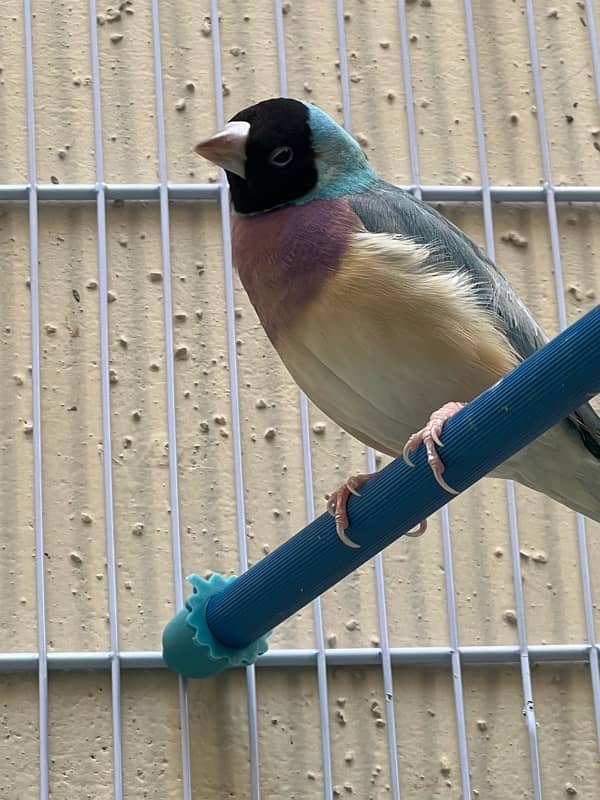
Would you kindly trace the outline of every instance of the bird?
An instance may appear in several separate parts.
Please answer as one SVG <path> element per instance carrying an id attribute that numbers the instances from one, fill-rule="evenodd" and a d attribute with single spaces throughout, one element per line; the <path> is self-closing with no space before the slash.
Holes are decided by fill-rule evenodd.
<path id="1" fill-rule="evenodd" d="M 548 342 L 548 337 L 498 268 L 475 242 L 434 208 L 377 175 L 357 141 L 318 105 L 291 98 L 268 98 L 239 111 L 220 130 L 193 147 L 197 154 L 226 170 L 232 208 L 232 250 L 234 267 L 267 335 L 295 382 L 321 411 L 363 444 L 412 464 L 410 454 L 424 443 L 432 473 L 451 498 L 456 492 L 443 478 L 443 424 L 463 406 Z M 588 402 L 493 471 L 491 476 L 513 480 L 595 520 L 600 522 L 600 418 Z M 358 547 L 348 535 L 348 501 L 374 473 L 355 474 L 329 496 L 327 509 L 335 518 L 336 530 L 344 545 Z M 420 535 L 427 528 L 425 519 L 411 535 Z"/>

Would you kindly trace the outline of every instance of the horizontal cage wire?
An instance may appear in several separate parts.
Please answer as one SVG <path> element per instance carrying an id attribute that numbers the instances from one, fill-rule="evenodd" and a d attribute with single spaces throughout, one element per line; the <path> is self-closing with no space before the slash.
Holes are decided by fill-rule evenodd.
<path id="1" fill-rule="evenodd" d="M 59 796 L 53 786 L 49 674 L 98 670 L 109 674 L 112 774 L 111 797 L 120 800 L 128 796 L 125 779 L 126 741 L 123 686 L 126 675 L 166 669 L 160 651 L 124 648 L 119 598 L 119 541 L 113 492 L 119 479 L 113 451 L 115 410 L 111 396 L 109 204 L 114 201 L 157 202 L 162 282 L 169 529 L 175 611 L 185 604 L 184 575 L 203 566 L 186 563 L 183 545 L 176 387 L 172 221 L 174 204 L 199 201 L 218 209 L 221 228 L 233 494 L 238 573 L 246 571 L 252 559 L 249 549 L 248 470 L 244 460 L 243 382 L 238 352 L 237 295 L 232 262 L 229 193 L 223 170 L 215 183 L 170 182 L 164 82 L 168 71 L 163 32 L 165 17 L 176 12 L 169 3 L 152 0 L 149 7 L 158 174 L 157 182 L 113 182 L 107 179 L 103 115 L 102 61 L 96 0 L 89 0 L 87 18 L 89 36 L 95 179 L 93 183 L 40 183 L 37 142 L 47 109 L 39 104 L 33 26 L 36 3 L 23 0 L 27 158 L 27 183 L 0 183 L 0 202 L 10 209 L 27 204 L 31 303 L 31 351 L 33 472 L 31 479 L 34 528 L 37 651 L 0 652 L 0 674 L 35 673 L 37 680 L 39 800 Z M 377 646 L 332 647 L 326 633 L 326 616 L 321 598 L 312 602 L 313 638 L 312 646 L 274 647 L 245 670 L 244 687 L 247 721 L 248 798 L 269 798 L 264 783 L 265 748 L 262 744 L 261 676 L 273 670 L 312 670 L 319 732 L 320 785 L 310 796 L 337 797 L 334 716 L 346 702 L 334 701 L 335 669 L 376 668 L 382 688 L 388 782 L 384 797 L 426 797 L 406 790 L 409 761 L 403 753 L 398 668 L 439 668 L 449 680 L 458 766 L 453 795 L 467 800 L 484 792 L 475 788 L 473 742 L 469 727 L 467 668 L 484 665 L 497 668 L 514 664 L 518 672 L 526 736 L 531 797 L 542 800 L 546 774 L 533 671 L 537 664 L 585 664 L 596 735 L 596 748 L 600 748 L 600 645 L 596 640 L 594 600 L 586 521 L 577 514 L 575 531 L 583 606 L 584 637 L 568 634 L 566 641 L 535 644 L 530 642 L 522 562 L 526 520 L 519 516 L 514 484 L 506 484 L 504 506 L 508 530 L 514 602 L 515 644 L 461 644 L 460 602 L 455 564 L 457 542 L 447 506 L 439 514 L 441 541 L 440 557 L 448 637 L 448 645 L 395 646 L 388 619 L 393 596 L 385 554 L 376 555 L 373 566 L 374 615 L 377 629 Z M 49 468 L 44 445 L 40 239 L 43 234 L 42 208 L 67 206 L 95 206 L 99 315 L 99 355 L 104 533 L 107 583 L 106 602 L 108 650 L 57 650 L 49 643 L 46 547 L 51 534 L 45 523 L 44 488 Z M 540 59 L 538 9 L 531 0 L 521 3 L 542 173 L 540 185 L 494 185 L 491 181 L 480 77 L 482 66 L 472 0 L 462 2 L 470 94 L 463 102 L 472 106 L 480 184 L 425 184 L 422 179 L 415 73 L 410 53 L 414 38 L 409 17 L 411 3 L 399 1 L 390 23 L 398 28 L 400 75 L 394 76 L 404 91 L 409 182 L 403 186 L 427 203 L 475 204 L 481 208 L 486 252 L 493 261 L 496 256 L 495 214 L 500 205 L 541 206 L 547 218 L 557 330 L 568 325 L 558 204 L 600 204 L 600 185 L 567 185 L 555 179 Z M 353 134 L 353 76 L 347 30 L 351 15 L 369 15 L 365 4 L 336 2 L 329 9 L 334 14 L 339 66 L 340 111 L 345 129 Z M 180 753 L 178 795 L 185 800 L 203 796 L 193 777 L 192 691 L 186 679 L 177 678 L 177 718 Z M 217 127 L 226 121 L 223 54 L 227 35 L 222 14 L 226 3 L 209 0 L 204 24 L 211 37 L 212 102 Z M 307 397 L 300 391 L 297 404 L 305 519 L 312 520 L 321 510 L 316 493 L 311 411 Z M 273 0 L 273 34 L 277 78 L 263 94 L 290 95 L 293 39 L 287 31 L 290 3 Z M 600 55 L 592 0 L 577 4 L 589 39 L 589 60 L 596 102 L 600 109 Z M 374 450 L 367 449 L 365 463 L 372 472 L 378 464 Z"/>

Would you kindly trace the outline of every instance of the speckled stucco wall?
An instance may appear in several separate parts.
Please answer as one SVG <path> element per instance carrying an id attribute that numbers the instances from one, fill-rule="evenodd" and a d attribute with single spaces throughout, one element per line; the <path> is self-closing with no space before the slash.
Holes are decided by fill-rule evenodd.
<path id="1" fill-rule="evenodd" d="M 44 507 L 48 642 L 50 651 L 109 650 L 103 497 L 95 206 L 42 204 L 40 214 Z M 163 305 L 158 204 L 110 204 L 108 208 L 112 433 L 119 623 L 122 650 L 159 650 L 162 627 L 174 613 L 168 483 Z M 184 571 L 238 571 L 220 218 L 216 204 L 180 203 L 171 207 L 179 488 Z M 32 481 L 30 292 L 27 208 L 0 203 L 0 652 L 36 651 Z M 298 392 L 274 353 L 240 287 L 235 289 L 248 549 L 253 563 L 305 522 Z M 421 177 L 423 184 L 480 184 L 462 3 L 445 0 L 407 2 Z M 93 184 L 95 165 L 87 3 L 33 0 L 38 181 Z M 491 183 L 539 186 L 542 173 L 523 1 L 473 3 Z M 106 181 L 156 183 L 157 147 L 149 2 L 98 8 Z M 572 0 L 535 0 L 552 164 L 556 183 L 600 185 L 600 124 L 583 3 Z M 411 183 L 396 4 L 393 0 L 346 0 L 345 19 L 354 132 L 380 173 L 394 182 Z M 505 487 L 498 481 L 483 481 L 450 506 L 461 644 L 515 644 L 518 633 L 505 612 L 514 608 Z M 162 0 L 160 4 L 169 176 L 172 183 L 215 181 L 217 173 L 191 153 L 192 144 L 215 127 L 210 3 Z M 520 487 L 517 493 L 529 641 L 533 643 L 582 643 L 585 633 L 574 514 Z M 297 668 L 257 670 L 262 797 L 270 800 L 324 797 L 316 672 Z M 53 799 L 113 798 L 110 680 L 106 671 L 50 674 L 50 786 Z M 462 798 L 450 670 L 403 667 L 393 670 L 401 794 L 405 799 Z M 463 675 L 474 796 L 493 800 L 533 797 L 519 671 L 517 666 L 466 668 Z M 598 797 L 600 792 L 589 670 L 585 665 L 543 665 L 533 671 L 545 799 Z M 180 798 L 182 789 L 177 680 L 167 672 L 129 671 L 122 675 L 125 798 Z M 379 668 L 336 668 L 328 671 L 335 794 L 377 800 L 391 796 L 386 731 L 377 714 L 384 698 Z M 251 798 L 245 675 L 235 672 L 189 685 L 194 799 Z M 399 541 L 385 553 L 390 645 L 443 645 L 449 642 L 440 526 L 435 518 L 423 539 Z M 273 3 L 229 0 L 220 3 L 225 115 L 279 91 Z M 289 94 L 312 100 L 342 120 L 335 4 L 320 0 L 283 2 Z M 497 261 L 550 334 L 558 330 L 546 210 L 543 206 L 495 206 Z M 29 673 L 0 674 L 0 800 L 32 800 L 37 797 L 37 678 Z M 0 17 L 0 183 L 27 183 L 23 25 L 20 3 Z M 559 232 L 569 319 L 594 305 L 600 289 L 600 208 L 560 205 Z M 367 563 L 323 597 L 325 634 L 331 647 L 373 646 L 379 643 L 373 566 Z M 315 409 L 311 409 L 315 497 L 321 511 L 327 492 L 365 465 L 365 450 Z M 274 633 L 271 647 L 314 647 L 313 612 L 306 608 Z M 484 242 L 481 209 L 477 204 L 442 209 L 479 242 Z M 600 526 L 590 523 L 588 530 L 596 622 L 600 623 Z"/>

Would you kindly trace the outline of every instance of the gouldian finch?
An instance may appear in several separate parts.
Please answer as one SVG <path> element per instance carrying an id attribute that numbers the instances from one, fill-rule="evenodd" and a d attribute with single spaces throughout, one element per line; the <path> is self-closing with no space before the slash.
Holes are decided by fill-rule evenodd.
<path id="1" fill-rule="evenodd" d="M 547 342 L 544 332 L 495 265 L 470 238 L 433 208 L 376 175 L 355 139 L 317 106 L 293 99 L 277 98 L 262 101 L 237 113 L 220 131 L 194 147 L 197 153 L 226 170 L 233 208 L 232 241 L 234 265 L 266 333 L 296 383 L 323 412 L 361 442 L 393 457 L 403 454 L 410 462 L 410 454 L 423 442 L 434 476 L 450 495 L 455 491 L 443 480 L 444 465 L 439 454 L 444 420 Z M 600 419 L 588 403 L 491 473 L 532 488 L 600 522 Z M 329 497 L 328 509 L 335 517 L 338 534 L 349 547 L 354 545 L 345 532 L 349 524 L 346 502 L 371 475 L 355 475 Z"/>

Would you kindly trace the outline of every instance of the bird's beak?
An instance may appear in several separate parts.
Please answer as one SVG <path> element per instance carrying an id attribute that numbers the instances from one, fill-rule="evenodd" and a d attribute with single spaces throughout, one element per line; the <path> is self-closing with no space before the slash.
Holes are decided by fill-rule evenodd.
<path id="1" fill-rule="evenodd" d="M 228 171 L 234 173 L 243 178 L 245 177 L 246 148 L 250 127 L 250 123 L 243 121 L 228 122 L 223 129 L 196 145 L 194 150 L 197 154 Z"/>

